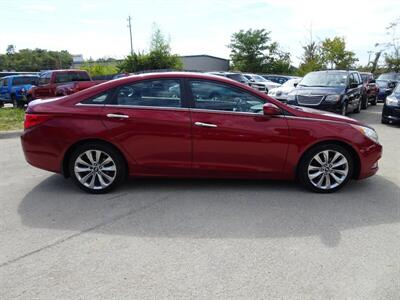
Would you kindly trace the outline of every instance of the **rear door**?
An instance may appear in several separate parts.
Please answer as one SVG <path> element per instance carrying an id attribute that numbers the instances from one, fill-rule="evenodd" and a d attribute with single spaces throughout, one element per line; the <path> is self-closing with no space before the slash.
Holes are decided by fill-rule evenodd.
<path id="1" fill-rule="evenodd" d="M 189 109 L 184 107 L 185 100 L 181 91 L 182 87 L 180 79 L 155 79 L 153 80 L 146 80 L 120 86 L 115 91 L 112 104 L 104 106 L 105 124 L 114 140 L 118 144 L 128 153 L 134 163 L 131 169 L 135 174 L 144 175 L 164 175 L 185 176 L 190 174 L 191 164 L 191 130 Z"/>
<path id="2" fill-rule="evenodd" d="M 351 111 L 354 109 L 356 109 L 360 100 L 360 96 L 361 96 L 358 78 L 355 73 L 351 73 L 349 76 L 348 83 L 348 88 L 346 93 L 347 93 L 349 109 L 347 110 Z M 356 87 L 351 86 L 353 85 L 353 84 L 358 86 Z"/>
<path id="3" fill-rule="evenodd" d="M 280 177 L 285 164 L 289 139 L 288 125 L 285 116 L 267 117 L 262 114 L 262 107 L 265 101 L 246 91 L 230 85 L 204 80 L 188 80 L 188 84 L 193 96 L 191 115 L 193 139 L 193 173 L 200 176 L 235 177 L 247 176 L 252 177 Z M 195 93 L 200 90 L 208 91 L 208 95 L 204 93 Z M 218 98 L 212 96 L 218 91 Z"/>
<path id="4" fill-rule="evenodd" d="M 8 99 L 5 97 L 7 96 L 7 92 L 8 88 L 6 84 L 7 79 L 3 78 L 4 79 L 0 79 L 0 99 L 4 100 Z"/>

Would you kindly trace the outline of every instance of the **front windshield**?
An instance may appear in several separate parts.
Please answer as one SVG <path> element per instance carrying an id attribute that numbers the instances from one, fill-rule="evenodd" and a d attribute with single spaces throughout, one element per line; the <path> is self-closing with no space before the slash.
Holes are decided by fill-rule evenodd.
<path id="1" fill-rule="evenodd" d="M 253 75 L 253 77 L 257 82 L 261 82 L 268 81 L 266 79 L 261 76 L 257 75 Z"/>
<path id="2" fill-rule="evenodd" d="M 347 78 L 347 73 L 331 72 L 311 72 L 313 73 L 308 73 L 303 79 L 300 84 L 300 86 L 329 87 L 333 87 L 346 86 Z"/>
<path id="3" fill-rule="evenodd" d="M 383 80 L 398 80 L 400 76 L 399 74 L 393 73 L 383 73 L 385 74 L 381 74 L 378 78 L 378 79 Z"/>
<path id="4" fill-rule="evenodd" d="M 295 87 L 293 86 L 301 80 L 299 79 L 291 79 L 282 84 L 282 87 Z"/>
<path id="5" fill-rule="evenodd" d="M 245 76 L 241 75 L 243 74 L 239 74 L 233 73 L 235 74 L 231 74 L 225 75 L 229 78 L 237 81 L 242 81 L 246 82 L 248 81 Z"/>
<path id="6" fill-rule="evenodd" d="M 376 82 L 379 87 L 382 88 L 387 88 L 388 86 L 388 81 L 384 80 L 377 80 Z"/>

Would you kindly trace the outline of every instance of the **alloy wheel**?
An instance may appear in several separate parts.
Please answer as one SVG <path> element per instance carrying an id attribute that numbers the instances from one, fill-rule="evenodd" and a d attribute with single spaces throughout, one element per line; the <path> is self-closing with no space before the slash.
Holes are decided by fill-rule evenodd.
<path id="1" fill-rule="evenodd" d="M 333 150 L 325 150 L 316 154 L 310 161 L 307 174 L 309 179 L 312 184 L 319 189 L 326 190 L 334 189 L 340 185 L 345 181 L 348 176 L 349 172 L 349 163 L 346 157 L 341 153 L 337 151 Z"/>
<path id="2" fill-rule="evenodd" d="M 82 185 L 90 189 L 97 190 L 101 190 L 106 188 L 110 186 L 114 181 L 116 177 L 117 173 L 117 169 L 116 164 L 110 155 L 103 151 L 95 149 L 97 150 L 88 150 L 79 155 L 75 161 L 74 166 L 74 172 L 77 179 Z"/>

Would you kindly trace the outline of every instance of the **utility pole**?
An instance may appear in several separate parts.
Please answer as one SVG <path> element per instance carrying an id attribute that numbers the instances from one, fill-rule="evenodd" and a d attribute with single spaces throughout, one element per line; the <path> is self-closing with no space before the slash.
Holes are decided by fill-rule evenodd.
<path id="1" fill-rule="evenodd" d="M 131 51 L 131 55 L 133 55 L 133 47 L 132 36 L 131 21 L 131 16 L 129 16 L 127 20 L 128 21 L 128 25 L 130 36 L 130 41 Z"/>

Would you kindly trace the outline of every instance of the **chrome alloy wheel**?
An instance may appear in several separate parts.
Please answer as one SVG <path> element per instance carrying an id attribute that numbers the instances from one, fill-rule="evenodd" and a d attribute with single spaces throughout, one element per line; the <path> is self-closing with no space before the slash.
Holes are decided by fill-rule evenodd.
<path id="1" fill-rule="evenodd" d="M 316 154 L 311 160 L 308 167 L 308 177 L 312 184 L 316 187 L 320 189 L 327 190 L 333 189 L 337 187 L 343 183 L 346 179 L 349 173 L 349 163 L 346 157 L 341 153 L 335 150 L 325 150 Z"/>
<path id="2" fill-rule="evenodd" d="M 84 186 L 90 189 L 99 190 L 106 188 L 111 185 L 114 181 L 116 177 L 117 172 L 117 168 L 115 163 L 111 156 L 104 152 L 99 150 L 87 150 L 78 156 L 74 164 L 74 172 L 79 182 Z"/>

